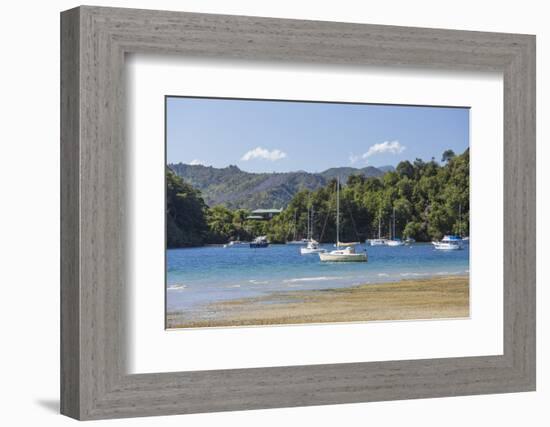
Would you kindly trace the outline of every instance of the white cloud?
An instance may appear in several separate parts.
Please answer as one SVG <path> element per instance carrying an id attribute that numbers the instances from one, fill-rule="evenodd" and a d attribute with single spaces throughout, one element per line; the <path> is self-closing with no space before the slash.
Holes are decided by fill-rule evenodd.
<path id="1" fill-rule="evenodd" d="M 352 165 L 359 161 L 360 157 L 359 155 L 355 155 L 352 153 L 350 153 L 349 157 L 349 161 Z"/>
<path id="2" fill-rule="evenodd" d="M 404 151 L 406 147 L 400 144 L 396 139 L 395 141 L 387 141 L 380 143 L 375 144 L 370 147 L 367 152 L 362 155 L 363 159 L 367 159 L 369 157 L 373 155 L 384 153 L 399 154 Z"/>
<path id="3" fill-rule="evenodd" d="M 287 157 L 286 153 L 278 149 L 269 150 L 261 147 L 257 147 L 247 152 L 242 156 L 241 160 L 248 161 L 254 159 L 263 159 L 272 161 L 276 161 Z"/>
<path id="4" fill-rule="evenodd" d="M 197 159 L 194 159 L 188 164 L 193 165 L 205 165 L 205 162 L 201 160 Z"/>

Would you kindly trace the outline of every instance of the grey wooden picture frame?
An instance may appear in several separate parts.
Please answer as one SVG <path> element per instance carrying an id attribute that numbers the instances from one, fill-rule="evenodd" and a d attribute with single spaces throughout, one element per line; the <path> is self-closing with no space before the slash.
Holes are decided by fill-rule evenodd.
<path id="1" fill-rule="evenodd" d="M 527 35 L 478 32 L 173 12 L 82 6 L 61 13 L 61 413 L 82 420 L 313 405 L 526 391 L 535 390 L 535 50 L 535 36 Z M 486 70 L 502 72 L 504 81 L 504 326 L 503 355 L 433 359 L 129 375 L 126 370 L 125 288 L 127 275 L 125 117 L 124 60 L 127 53 L 173 54 L 194 57 L 248 59 L 357 66 L 372 65 L 419 67 L 454 70 Z"/>

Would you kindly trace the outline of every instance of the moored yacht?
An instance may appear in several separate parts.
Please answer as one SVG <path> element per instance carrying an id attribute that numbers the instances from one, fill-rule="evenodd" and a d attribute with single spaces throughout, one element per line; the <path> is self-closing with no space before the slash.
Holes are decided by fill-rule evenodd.
<path id="1" fill-rule="evenodd" d="M 319 253 L 320 260 L 324 262 L 367 262 L 368 259 L 366 251 L 364 252 L 356 252 L 354 246 L 349 246 L 341 249 L 339 248 L 335 250 L 328 252 L 323 253 Z"/>
<path id="2" fill-rule="evenodd" d="M 249 244 L 250 248 L 265 248 L 269 246 L 269 242 L 268 241 L 267 236 L 260 236 L 258 237 L 257 237 Z"/>
<path id="3" fill-rule="evenodd" d="M 306 247 L 304 247 L 300 248 L 300 253 L 303 255 L 319 253 L 323 253 L 326 252 L 326 249 L 322 248 L 319 243 L 313 239 L 309 240 Z"/>
<path id="4" fill-rule="evenodd" d="M 339 190 L 340 182 L 338 177 L 337 179 L 337 198 L 336 233 L 336 249 L 329 252 L 319 253 L 320 261 L 325 262 L 367 262 L 368 259 L 366 251 L 357 253 L 355 250 L 355 246 L 348 246 L 342 249 L 340 247 L 341 243 L 339 240 L 340 205 L 339 200 Z"/>
<path id="5" fill-rule="evenodd" d="M 401 246 L 405 245 L 405 242 L 400 239 L 396 238 L 395 239 L 389 240 L 387 240 L 385 244 L 388 246 Z"/>
<path id="6" fill-rule="evenodd" d="M 373 239 L 369 239 L 364 243 L 368 243 L 372 246 L 381 246 L 385 245 L 387 240 L 382 238 L 381 237 L 381 212 L 379 212 L 378 221 L 378 238 Z"/>
<path id="7" fill-rule="evenodd" d="M 463 249 L 464 244 L 469 242 L 469 237 L 462 239 L 462 205 L 463 204 L 459 203 L 458 208 L 458 220 L 454 227 L 458 230 L 458 235 L 446 235 L 439 241 L 433 241 L 432 243 L 437 250 L 447 251 L 458 250 Z"/>
<path id="8" fill-rule="evenodd" d="M 445 235 L 442 240 L 438 241 L 433 241 L 432 243 L 437 250 L 458 250 L 462 249 L 463 244 L 462 240 L 459 236 L 453 235 Z"/>
<path id="9" fill-rule="evenodd" d="M 395 210 L 395 206 L 393 209 L 392 228 L 391 232 L 392 236 L 393 237 L 386 241 L 386 245 L 394 247 L 398 246 L 402 246 L 406 243 L 400 239 L 396 237 L 396 233 L 395 229 L 396 227 Z"/>
<path id="10" fill-rule="evenodd" d="M 313 218 L 314 212 L 313 207 L 309 208 L 308 206 L 307 237 L 308 235 L 306 247 L 299 248 L 301 255 L 306 255 L 311 254 L 322 253 L 326 252 L 326 249 L 320 247 L 320 243 L 313 238 L 313 223 L 314 225 Z"/>

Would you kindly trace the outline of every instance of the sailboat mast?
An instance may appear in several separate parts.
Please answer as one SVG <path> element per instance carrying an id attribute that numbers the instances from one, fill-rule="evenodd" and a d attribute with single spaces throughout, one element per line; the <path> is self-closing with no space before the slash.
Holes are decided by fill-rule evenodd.
<path id="1" fill-rule="evenodd" d="M 314 221 L 313 223 L 314 214 L 314 210 L 313 206 L 311 206 L 310 221 L 310 240 L 313 240 L 313 227 Z"/>
<path id="2" fill-rule="evenodd" d="M 340 240 L 339 237 L 339 223 L 340 215 L 339 210 L 340 212 L 339 199 L 339 185 L 340 187 L 339 175 L 337 178 L 337 207 L 336 226 L 336 246 L 338 249 Z"/>
<path id="3" fill-rule="evenodd" d="M 395 239 L 396 238 L 395 229 L 395 207 L 393 207 L 393 229 L 392 231 L 393 237 L 391 238 Z"/>
<path id="4" fill-rule="evenodd" d="M 293 240 L 296 241 L 297 239 L 297 209 L 295 209 L 294 222 L 294 233 Z"/>
<path id="5" fill-rule="evenodd" d="M 378 239 L 381 239 L 381 212 L 379 212 L 378 225 Z"/>
<path id="6" fill-rule="evenodd" d="M 461 238 L 462 236 L 462 229 L 461 212 L 461 203 L 459 203 L 459 210 L 458 217 L 459 221 L 458 228 L 458 233 Z"/>
<path id="7" fill-rule="evenodd" d="M 306 238 L 309 239 L 310 239 L 310 227 L 311 215 L 310 208 L 308 205 L 307 216 L 307 231 Z"/>

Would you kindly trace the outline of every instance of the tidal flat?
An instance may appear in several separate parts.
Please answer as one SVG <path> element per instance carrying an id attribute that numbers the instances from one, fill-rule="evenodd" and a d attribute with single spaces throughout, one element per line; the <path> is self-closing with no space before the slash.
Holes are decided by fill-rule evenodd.
<path id="1" fill-rule="evenodd" d="M 229 300 L 208 305 L 205 316 L 197 319 L 183 311 L 168 312 L 167 328 L 180 328 L 221 327 L 246 326 L 284 325 L 311 323 L 365 322 L 370 321 L 463 318 L 469 317 L 469 275 L 443 276 L 401 281 L 369 284 L 344 288 L 330 289 L 274 292 L 268 295 Z"/>

